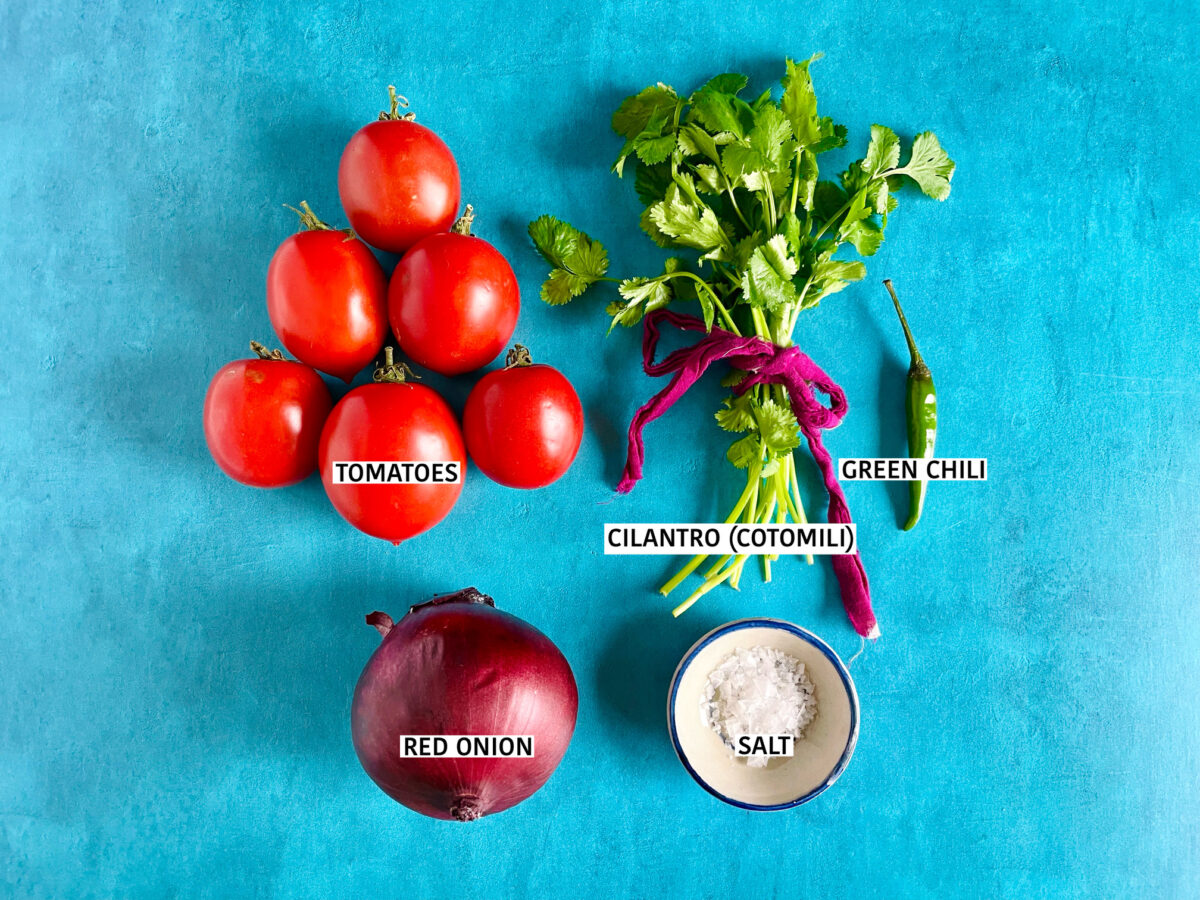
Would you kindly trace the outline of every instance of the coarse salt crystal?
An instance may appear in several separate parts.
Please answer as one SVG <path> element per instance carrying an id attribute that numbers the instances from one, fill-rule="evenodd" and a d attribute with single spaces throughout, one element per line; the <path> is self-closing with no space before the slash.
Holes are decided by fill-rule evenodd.
<path id="1" fill-rule="evenodd" d="M 730 747 L 741 736 L 791 735 L 798 741 L 816 715 L 817 705 L 814 686 L 806 673 L 804 663 L 786 652 L 766 646 L 755 646 L 750 648 L 739 648 L 722 660 L 709 675 L 700 704 L 701 719 Z M 745 757 L 748 767 L 764 768 L 772 757 L 764 753 Z"/>

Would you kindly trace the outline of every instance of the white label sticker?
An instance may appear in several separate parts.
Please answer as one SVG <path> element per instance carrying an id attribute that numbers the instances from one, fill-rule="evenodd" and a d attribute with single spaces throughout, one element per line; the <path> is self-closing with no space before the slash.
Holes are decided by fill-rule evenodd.
<path id="1" fill-rule="evenodd" d="M 462 465 L 457 461 L 332 461 L 331 465 L 331 480 L 333 484 L 371 484 L 392 485 L 415 484 L 456 484 L 462 482 Z"/>
<path id="2" fill-rule="evenodd" d="M 987 458 L 928 458 L 839 458 L 838 475 L 842 481 L 916 481 L 920 480 L 939 481 L 987 481 Z"/>
<path id="3" fill-rule="evenodd" d="M 534 735 L 400 735 L 398 739 L 400 758 L 534 758 Z"/>
<path id="4" fill-rule="evenodd" d="M 605 524 L 604 529 L 604 554 L 609 555 L 683 555 L 725 553 L 733 555 L 799 554 L 826 555 L 844 555 L 856 552 L 856 526 L 852 524 L 661 524 Z"/>
<path id="5" fill-rule="evenodd" d="M 756 756 L 789 757 L 794 756 L 796 738 L 790 734 L 774 734 L 772 735 L 741 735 L 728 741 L 727 745 L 735 756 L 740 757 Z"/>

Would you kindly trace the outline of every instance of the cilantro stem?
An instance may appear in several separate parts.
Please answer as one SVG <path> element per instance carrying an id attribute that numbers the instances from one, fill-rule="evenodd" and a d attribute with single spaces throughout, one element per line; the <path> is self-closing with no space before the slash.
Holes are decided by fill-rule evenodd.
<path id="1" fill-rule="evenodd" d="M 781 324 L 779 337 L 782 339 L 775 342 L 783 346 L 789 346 L 792 342 L 792 336 L 799 312 L 804 308 L 804 300 L 815 275 L 811 274 L 798 294 L 798 299 L 786 315 L 786 319 Z"/>
<path id="2" fill-rule="evenodd" d="M 727 183 L 727 193 L 729 197 L 735 213 L 745 228 L 748 235 L 754 232 L 741 211 L 731 186 Z"/>
<path id="3" fill-rule="evenodd" d="M 872 183 L 879 178 L 885 178 L 890 174 L 896 174 L 891 169 L 889 171 L 869 179 L 866 184 L 852 195 L 842 207 L 829 218 L 813 237 L 813 242 L 816 243 L 830 226 L 841 216 L 846 213 L 855 200 L 859 195 L 864 194 Z"/>
<path id="4" fill-rule="evenodd" d="M 740 573 L 741 565 L 747 557 L 742 554 L 734 558 L 734 563 L 720 574 L 708 579 L 701 585 L 682 603 L 671 612 L 676 618 L 689 608 L 704 595 L 734 575 L 735 571 Z"/>
<path id="5" fill-rule="evenodd" d="M 720 174 L 725 184 L 725 190 L 730 200 L 735 213 L 749 235 L 754 232 L 738 206 L 732 183 L 728 176 L 720 166 L 717 166 L 717 170 Z"/>
<path id="6" fill-rule="evenodd" d="M 797 510 L 787 489 L 787 481 L 786 477 L 788 470 L 788 466 L 784 463 L 775 474 L 776 484 L 776 493 L 781 499 L 780 512 L 786 510 L 797 524 L 801 524 L 801 515 Z M 792 459 L 789 453 L 789 459 Z"/>
<path id="7" fill-rule="evenodd" d="M 704 573 L 704 578 L 706 579 L 710 578 L 724 567 L 724 566 L 732 557 L 732 555 L 727 554 L 718 558 L 716 562 Z"/>
<path id="8" fill-rule="evenodd" d="M 765 190 L 758 192 L 760 196 L 760 204 L 763 210 L 763 214 L 768 233 L 773 233 L 776 229 L 776 223 L 777 221 L 773 191 L 766 173 L 759 173 L 767 182 Z"/>
<path id="9" fill-rule="evenodd" d="M 725 524 L 730 524 L 737 520 L 746 508 L 757 495 L 757 490 L 761 477 L 762 464 L 761 459 L 756 463 L 751 465 L 748 474 L 746 486 L 734 507 L 725 520 Z M 708 554 L 701 554 L 694 557 L 674 576 L 658 590 L 664 596 L 668 595 L 707 558 Z"/>
<path id="10" fill-rule="evenodd" d="M 769 501 L 764 508 L 763 514 L 756 517 L 756 521 L 760 523 L 768 523 L 774 515 L 777 507 L 777 488 L 774 483 L 774 475 L 768 485 L 768 489 L 764 499 Z M 770 562 L 772 557 L 768 554 L 763 554 L 761 558 L 764 575 L 764 582 L 770 582 L 771 578 Z"/>
<path id="11" fill-rule="evenodd" d="M 813 237 L 814 244 L 818 241 L 828 228 L 835 222 L 837 218 L 847 212 L 853 201 L 853 196 L 836 212 L 824 224 L 816 233 Z"/>
<path id="12" fill-rule="evenodd" d="M 755 326 L 756 333 L 761 337 L 767 340 L 772 340 L 771 332 L 761 308 L 757 307 L 751 307 L 751 316 Z"/>
<path id="13" fill-rule="evenodd" d="M 678 585 L 708 558 L 708 554 L 699 554 L 694 557 L 671 578 L 659 588 L 659 593 L 664 596 L 668 596 Z"/>
<path id="14" fill-rule="evenodd" d="M 740 579 L 744 569 L 745 558 L 739 560 L 735 560 L 733 564 L 731 564 L 730 568 L 732 575 L 729 581 L 730 587 L 735 590 L 740 590 Z"/>
<path id="15" fill-rule="evenodd" d="M 798 146 L 796 151 L 795 160 L 795 171 L 792 183 L 792 187 L 790 205 L 790 211 L 794 216 L 798 200 L 798 193 L 800 165 L 803 152 L 803 146 Z"/>
<path id="16" fill-rule="evenodd" d="M 733 292 L 741 290 L 741 280 L 727 269 L 723 267 L 718 263 L 714 261 L 713 265 L 715 270 L 720 272 L 729 282 Z M 736 305 L 736 303 L 730 305 Z"/>
<path id="17" fill-rule="evenodd" d="M 790 453 L 787 458 L 787 474 L 788 486 L 794 497 L 794 504 L 790 504 L 794 519 L 799 524 L 807 524 L 807 519 L 799 491 L 799 485 L 794 455 Z M 813 564 L 813 554 L 806 554 L 806 561 L 809 566 Z"/>
<path id="18" fill-rule="evenodd" d="M 678 277 L 687 277 L 696 282 L 698 289 L 702 287 L 709 297 L 732 333 L 740 337 L 741 334 L 726 308 L 707 282 L 694 273 L 686 271 L 676 271 L 662 276 L 663 280 Z"/>

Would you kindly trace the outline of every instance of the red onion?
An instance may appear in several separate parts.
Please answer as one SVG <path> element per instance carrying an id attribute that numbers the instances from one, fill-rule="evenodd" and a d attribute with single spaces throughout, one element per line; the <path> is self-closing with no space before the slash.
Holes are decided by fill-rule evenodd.
<path id="1" fill-rule="evenodd" d="M 397 624 L 385 613 L 374 612 L 366 618 L 385 638 L 369 660 L 356 686 L 351 713 L 354 747 L 365 770 L 382 790 L 403 805 L 430 817 L 468 821 L 506 809 L 529 797 L 546 782 L 563 757 L 575 728 L 578 695 L 574 678 L 565 657 L 548 638 L 522 620 L 494 608 L 493 600 L 472 587 L 416 605 Z M 401 756 L 400 737 L 431 735 L 533 735 L 532 758 L 437 758 Z"/>

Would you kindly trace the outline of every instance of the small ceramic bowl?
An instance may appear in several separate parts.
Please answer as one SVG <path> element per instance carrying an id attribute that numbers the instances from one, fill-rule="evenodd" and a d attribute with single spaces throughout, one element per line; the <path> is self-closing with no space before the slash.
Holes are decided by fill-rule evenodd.
<path id="1" fill-rule="evenodd" d="M 809 631 L 780 619 L 753 618 L 735 621 L 716 628 L 697 641 L 684 656 L 676 670 L 670 686 L 667 714 L 669 731 L 678 758 L 697 783 L 720 800 L 743 809 L 767 811 L 792 808 L 812 799 L 832 785 L 845 769 L 855 748 L 859 725 L 859 701 L 848 670 L 830 646 Z M 710 672 L 735 649 L 765 646 L 785 651 L 802 661 L 815 688 L 818 712 L 796 745 L 793 758 L 773 758 L 765 768 L 753 768 L 735 756 L 701 717 L 700 702 Z"/>

